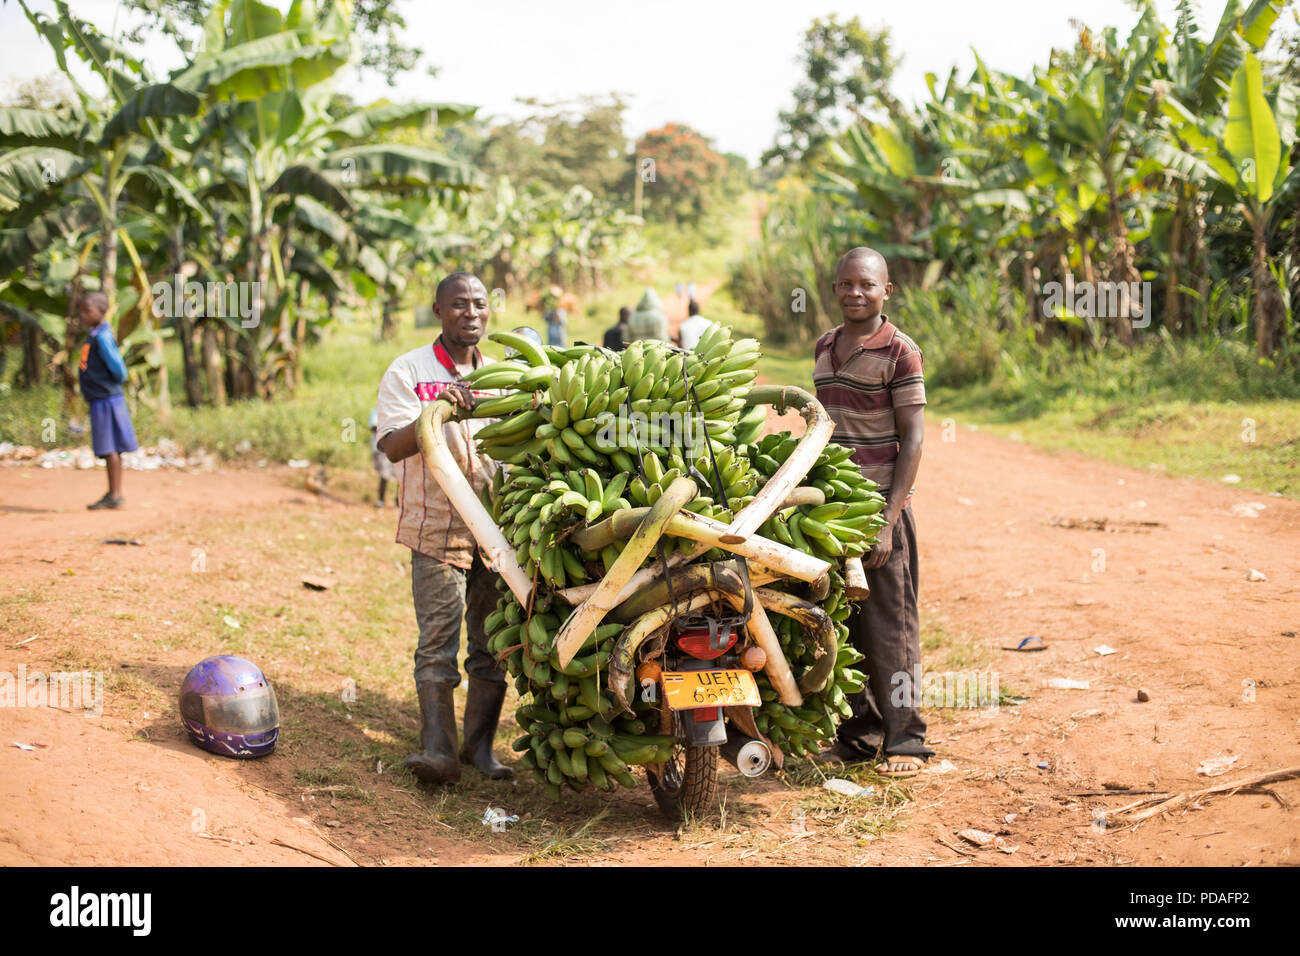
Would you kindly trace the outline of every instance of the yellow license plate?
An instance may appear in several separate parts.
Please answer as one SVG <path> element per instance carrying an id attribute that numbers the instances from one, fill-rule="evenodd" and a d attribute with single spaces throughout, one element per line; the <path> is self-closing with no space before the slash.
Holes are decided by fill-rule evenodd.
<path id="1" fill-rule="evenodd" d="M 749 671 L 737 669 L 676 672 L 663 672 L 662 677 L 667 703 L 672 710 L 680 710 L 718 706 L 760 706 L 761 700 L 755 680 Z"/>

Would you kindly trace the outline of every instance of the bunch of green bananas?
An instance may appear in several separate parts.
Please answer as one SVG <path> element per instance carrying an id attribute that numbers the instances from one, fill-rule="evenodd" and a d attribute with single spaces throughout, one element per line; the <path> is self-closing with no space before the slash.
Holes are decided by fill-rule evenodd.
<path id="1" fill-rule="evenodd" d="M 628 475 L 622 472 L 606 482 L 598 471 L 592 467 L 543 470 L 535 460 L 496 473 L 485 503 L 493 519 L 513 546 L 529 574 L 538 576 L 549 587 L 557 590 L 582 583 L 607 571 L 618 557 L 618 549 L 608 545 L 602 552 L 583 551 L 562 540 L 563 533 L 579 521 L 593 523 L 617 510 L 633 506 L 624 494 Z"/>
<path id="2" fill-rule="evenodd" d="M 487 622 L 489 646 L 513 678 L 522 703 L 515 715 L 524 733 L 514 744 L 522 759 L 558 797 L 561 787 L 611 789 L 617 784 L 634 785 L 629 767 L 669 760 L 673 740 L 657 735 L 659 717 L 652 704 L 634 703 L 634 713 L 616 712 L 605 682 L 611 649 L 623 626 L 602 624 L 565 669 L 552 651 L 556 635 L 572 608 L 555 592 L 603 577 L 621 554 L 621 541 L 587 552 L 572 542 L 572 532 L 624 509 L 652 505 L 679 475 L 694 476 L 701 492 L 685 509 L 726 523 L 756 495 L 798 445 L 788 432 L 763 437 L 766 407 L 745 405 L 759 355 L 755 339 L 732 340 L 730 330 L 714 325 L 694 353 L 682 354 L 657 341 L 637 342 L 620 354 L 585 345 L 562 349 L 542 347 L 511 333 L 495 333 L 491 338 L 520 352 L 516 359 L 485 365 L 467 378 L 474 387 L 506 390 L 507 394 L 478 403 L 474 415 L 498 419 L 476 433 L 479 449 L 506 463 L 485 492 L 484 503 L 538 586 L 528 612 L 506 591 Z M 829 443 L 803 483 L 825 502 L 789 507 L 772 516 L 758 531 L 765 537 L 838 563 L 867 551 L 883 523 L 884 499 L 851 461 L 852 450 Z M 756 674 L 763 702 L 755 716 L 759 729 L 786 752 L 798 757 L 834 734 L 837 722 L 849 713 L 847 696 L 862 689 L 864 676 L 852 666 L 863 659 L 849 644 L 845 621 L 850 611 L 840 573 L 832 573 L 829 591 L 817 601 L 835 623 L 837 655 L 830 681 L 796 708 L 784 706 L 763 673 Z M 805 672 L 825 650 L 793 619 L 772 613 L 769 617 L 794 672 Z M 708 441 L 685 442 L 655 421 L 663 412 L 697 416 L 707 427 Z M 770 586 L 812 601 L 810 585 L 785 580 Z M 636 423 L 632 429 L 602 427 L 619 411 Z M 693 551 L 696 542 L 667 536 L 666 548 Z M 732 555 L 714 548 L 696 560 L 717 561 Z"/>
<path id="3" fill-rule="evenodd" d="M 497 656 L 513 679 L 522 701 L 529 694 L 532 700 L 516 709 L 516 720 L 524 733 L 514 741 L 513 748 L 556 798 L 563 784 L 580 791 L 592 787 L 610 792 L 618 783 L 631 788 L 637 784 L 629 769 L 638 764 L 660 763 L 671 758 L 672 737 L 648 733 L 647 719 L 657 728 L 657 715 L 618 714 L 603 682 L 612 644 L 622 631 L 621 624 L 601 625 L 567 667 L 561 667 L 552 647 L 560 624 L 570 609 L 561 600 L 547 595 L 535 601 L 531 617 L 507 591 L 486 621 L 489 651 Z M 654 706 L 637 703 L 644 710 Z"/>
<path id="4" fill-rule="evenodd" d="M 617 354 L 591 345 L 543 349 L 515 333 L 493 332 L 490 339 L 518 350 L 522 359 L 483 365 L 464 379 L 475 388 L 514 389 L 513 393 L 481 402 L 475 409 L 476 417 L 499 419 L 476 433 L 480 450 L 502 461 L 516 465 L 538 456 L 560 465 L 590 466 L 603 470 L 635 472 L 636 458 L 648 451 L 665 457 L 676 443 L 672 432 L 665 432 L 662 417 L 670 414 L 683 424 L 703 423 L 696 444 L 702 444 L 705 431 L 716 453 L 737 442 L 737 431 L 754 438 L 763 423 L 754 410 L 746 411 L 746 399 L 760 354 L 757 340 L 732 341 L 729 330 L 715 324 L 692 353 L 679 353 L 663 342 L 643 339 Z"/>
<path id="5" fill-rule="evenodd" d="M 535 459 L 496 473 L 483 501 L 486 508 L 515 550 L 530 577 L 535 574 L 550 588 L 560 590 L 599 578 L 611 568 L 621 549 L 611 544 L 598 551 L 581 550 L 568 539 L 568 533 L 579 523 L 591 525 L 624 508 L 651 506 L 676 478 L 694 467 L 700 474 L 712 474 L 709 462 L 700 457 L 687 462 L 676 447 L 668 454 L 668 469 L 653 451 L 642 456 L 646 479 L 621 471 L 606 481 L 594 467 L 544 470 Z M 686 505 L 686 510 L 727 522 L 734 512 L 750 502 L 759 477 L 729 446 L 716 456 L 718 471 L 731 509 L 720 506 L 707 493 L 699 496 Z M 687 552 L 696 546 L 693 540 L 666 536 L 665 546 Z M 715 549 L 706 556 L 710 560 L 723 560 L 727 555 Z M 659 559 L 654 553 L 645 560 L 647 564 Z"/>
<path id="6" fill-rule="evenodd" d="M 805 480 L 805 487 L 817 488 L 825 497 L 825 504 L 800 506 L 783 510 L 763 524 L 759 532 L 789 546 L 833 561 L 845 557 L 860 557 L 868 550 L 885 521 L 882 515 L 886 501 L 876 490 L 876 483 L 863 477 L 858 466 L 851 462 L 852 449 L 828 443 Z M 763 437 L 755 447 L 754 465 L 764 480 L 770 479 L 799 443 L 788 431 Z"/>

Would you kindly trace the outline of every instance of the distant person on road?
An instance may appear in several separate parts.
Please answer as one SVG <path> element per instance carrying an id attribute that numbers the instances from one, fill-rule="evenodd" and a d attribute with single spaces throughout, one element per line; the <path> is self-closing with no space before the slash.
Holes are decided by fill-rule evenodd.
<path id="1" fill-rule="evenodd" d="M 632 310 L 629 306 L 624 306 L 620 308 L 618 321 L 616 325 L 607 330 L 604 334 L 603 344 L 605 348 L 615 351 L 621 351 L 625 348 L 628 341 L 628 325 Z"/>
<path id="2" fill-rule="evenodd" d="M 441 398 L 468 410 L 475 403 L 474 393 L 460 381 L 485 361 L 477 346 L 491 317 L 486 288 L 475 275 L 454 272 L 437 285 L 433 310 L 441 323 L 441 332 L 433 343 L 397 357 L 384 375 L 378 390 L 378 444 L 392 463 L 399 463 L 400 507 L 396 540 L 412 551 L 412 590 L 419 633 L 414 674 L 421 715 L 421 753 L 409 755 L 404 763 L 421 781 L 446 784 L 460 778 L 453 694 L 461 679 L 457 661 L 463 621 L 468 649 L 464 667 L 470 679 L 464 714 L 464 742 L 459 752 L 459 763 L 471 763 L 491 779 L 508 779 L 514 772 L 496 760 L 492 747 L 506 691 L 504 674 L 486 648 L 485 620 L 496 604 L 496 573 L 486 569 L 472 533 L 435 480 L 427 472 L 417 444 L 416 425 L 425 405 Z M 476 492 L 482 492 L 496 471 L 496 463 L 474 449 L 473 433 L 489 422 L 484 418 L 444 424 L 446 447 Z"/>
<path id="3" fill-rule="evenodd" d="M 377 438 L 378 410 L 373 408 L 369 417 L 369 429 L 371 437 L 372 451 L 372 463 L 378 478 L 378 487 L 375 508 L 381 508 L 385 507 L 387 486 L 390 481 L 394 482 L 395 488 L 394 505 L 400 504 L 400 488 L 396 483 L 393 464 L 379 447 Z"/>
<path id="4" fill-rule="evenodd" d="M 123 392 L 127 372 L 110 324 L 106 319 L 109 303 L 106 293 L 95 291 L 84 295 L 78 300 L 77 311 L 81 331 L 88 335 L 81 347 L 78 369 L 80 390 L 88 405 L 93 451 L 96 456 L 105 459 L 109 490 L 101 499 L 87 506 L 89 510 L 114 509 L 123 507 L 121 454 L 138 450 L 138 445 Z"/>
<path id="5" fill-rule="evenodd" d="M 880 773 L 891 776 L 914 776 L 933 753 L 925 744 L 926 725 L 920 712 L 921 688 L 912 686 L 920 667 L 917 537 L 910 502 L 921 459 L 925 397 L 921 349 L 881 311 L 892 292 L 886 260 L 875 250 L 858 246 L 840 258 L 832 291 L 842 314 L 843 324 L 823 335 L 815 345 L 814 381 L 817 397 L 835 423 L 835 441 L 854 449 L 853 459 L 865 477 L 874 480 L 887 500 L 877 544 L 862 558 L 871 597 L 854 605 L 848 624 L 853 645 L 866 657 L 867 688 L 851 700 L 854 716 L 839 726 L 837 742 L 827 754 L 834 759 L 869 761 L 883 748 Z"/>
<path id="6" fill-rule="evenodd" d="M 629 344 L 636 341 L 650 339 L 670 342 L 667 316 L 660 299 L 652 288 L 647 288 L 632 314 L 629 318 L 625 341 Z"/>
<path id="7" fill-rule="evenodd" d="M 681 323 L 678 330 L 679 343 L 682 350 L 693 351 L 702 336 L 714 323 L 710 320 L 699 315 L 699 303 L 692 298 L 688 305 L 688 318 Z"/>
<path id="8" fill-rule="evenodd" d="M 552 286 L 543 300 L 544 317 L 547 330 L 547 345 L 559 348 L 567 348 L 567 312 L 564 307 L 562 290 L 557 286 Z"/>

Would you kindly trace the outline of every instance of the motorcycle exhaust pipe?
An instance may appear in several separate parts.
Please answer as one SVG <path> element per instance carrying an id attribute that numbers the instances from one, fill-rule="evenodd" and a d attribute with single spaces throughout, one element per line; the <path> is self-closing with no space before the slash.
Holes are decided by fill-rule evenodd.
<path id="1" fill-rule="evenodd" d="M 772 761 L 772 754 L 768 745 L 763 741 L 751 738 L 734 730 L 729 732 L 727 741 L 720 745 L 719 749 L 722 756 L 743 775 L 750 778 L 761 776 L 770 768 Z"/>

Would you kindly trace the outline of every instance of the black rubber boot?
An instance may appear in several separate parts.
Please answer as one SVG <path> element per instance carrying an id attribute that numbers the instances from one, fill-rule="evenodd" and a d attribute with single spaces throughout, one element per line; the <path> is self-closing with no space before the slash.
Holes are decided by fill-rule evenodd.
<path id="1" fill-rule="evenodd" d="M 417 685 L 422 724 L 421 739 L 423 753 L 408 755 L 403 764 L 419 779 L 428 783 L 452 783 L 459 779 L 459 765 L 456 759 L 457 735 L 453 700 L 454 686 L 440 683 L 429 682 Z"/>
<path id="2" fill-rule="evenodd" d="M 460 753 L 461 762 L 473 765 L 489 778 L 499 780 L 513 778 L 514 774 L 512 769 L 499 763 L 494 756 L 492 748 L 506 691 L 504 683 L 486 681 L 470 677 L 464 721 L 464 744 Z"/>

